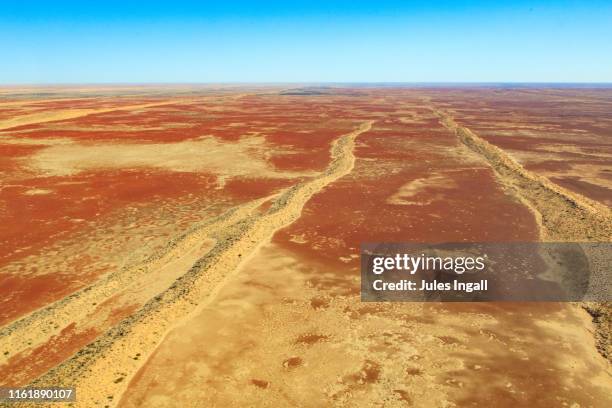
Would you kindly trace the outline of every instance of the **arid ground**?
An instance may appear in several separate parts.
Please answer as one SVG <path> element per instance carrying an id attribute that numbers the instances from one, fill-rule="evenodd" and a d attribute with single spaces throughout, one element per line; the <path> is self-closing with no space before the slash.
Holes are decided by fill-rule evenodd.
<path id="1" fill-rule="evenodd" d="M 568 303 L 360 303 L 359 247 L 362 242 L 407 242 L 612 241 L 612 88 L 459 87 L 447 88 L 227 86 L 141 87 L 0 88 L 0 386 L 75 386 L 78 407 L 219 407 L 242 406 L 299 407 L 341 406 L 346 407 L 612 407 L 610 320 L 607 305 Z"/>

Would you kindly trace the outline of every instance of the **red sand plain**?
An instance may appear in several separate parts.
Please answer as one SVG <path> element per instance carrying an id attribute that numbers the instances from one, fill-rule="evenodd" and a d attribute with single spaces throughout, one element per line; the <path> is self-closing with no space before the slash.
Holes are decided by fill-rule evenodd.
<path id="1" fill-rule="evenodd" d="M 331 144 L 366 120 L 374 121 L 371 129 L 357 136 L 353 171 L 314 194 L 305 204 L 300 217 L 259 243 L 209 298 L 179 320 L 148 351 L 124 350 L 132 371 L 113 378 L 99 377 L 100 390 L 84 388 L 82 406 L 193 406 L 208 405 L 369 406 L 383 402 L 389 406 L 480 406 L 494 400 L 501 406 L 608 405 L 610 386 L 605 359 L 596 352 L 587 313 L 570 304 L 477 304 L 473 305 L 361 304 L 359 300 L 359 247 L 361 242 L 536 241 L 540 229 L 531 211 L 503 187 L 487 163 L 460 143 L 431 112 L 431 104 L 452 114 L 458 122 L 515 156 L 524 166 L 573 191 L 609 205 L 610 133 L 610 94 L 584 91 L 459 89 L 360 89 L 332 90 L 320 95 L 279 95 L 276 88 L 251 91 L 204 91 L 183 95 L 166 91 L 116 96 L 57 95 L 57 100 L 14 99 L 0 105 L 0 120 L 18 124 L 0 129 L 0 303 L 0 385 L 27 385 L 145 307 L 208 252 L 217 249 L 216 220 L 244 210 L 250 218 L 273 212 L 278 196 L 294 185 L 315 178 L 329 166 Z M 13 120 L 22 116 L 34 117 L 26 124 Z"/>

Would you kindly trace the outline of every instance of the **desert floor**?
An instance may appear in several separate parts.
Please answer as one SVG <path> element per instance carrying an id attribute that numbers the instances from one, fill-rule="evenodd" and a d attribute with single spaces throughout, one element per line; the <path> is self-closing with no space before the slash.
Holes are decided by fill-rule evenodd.
<path id="1" fill-rule="evenodd" d="M 131 87 L 0 88 L 0 386 L 53 385 L 76 386 L 78 407 L 332 406 L 501 407 L 612 407 L 610 320 L 607 307 L 572 303 L 361 303 L 359 246 L 364 242 L 407 242 L 612 241 L 612 89 L 531 88 L 219 87 Z"/>

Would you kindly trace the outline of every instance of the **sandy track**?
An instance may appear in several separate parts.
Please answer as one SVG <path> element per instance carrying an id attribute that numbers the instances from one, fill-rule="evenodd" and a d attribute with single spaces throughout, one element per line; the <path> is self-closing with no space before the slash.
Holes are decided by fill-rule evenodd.
<path id="1" fill-rule="evenodd" d="M 239 209 L 230 223 L 207 237 L 216 241 L 214 248 L 194 264 L 192 268 L 179 278 L 166 290 L 152 299 L 141 309 L 80 351 L 70 359 L 50 371 L 32 383 L 32 385 L 61 384 L 76 386 L 79 391 L 77 407 L 86 407 L 112 405 L 125 389 L 129 380 L 162 340 L 168 331 L 197 308 L 209 302 L 244 261 L 272 236 L 274 232 L 296 220 L 301 214 L 304 205 L 312 196 L 351 171 L 356 160 L 353 154 L 354 142 L 357 136 L 371 129 L 373 121 L 365 121 L 356 130 L 337 139 L 331 149 L 332 160 L 325 172 L 315 178 L 292 187 L 276 200 L 265 214 L 255 215 Z"/>

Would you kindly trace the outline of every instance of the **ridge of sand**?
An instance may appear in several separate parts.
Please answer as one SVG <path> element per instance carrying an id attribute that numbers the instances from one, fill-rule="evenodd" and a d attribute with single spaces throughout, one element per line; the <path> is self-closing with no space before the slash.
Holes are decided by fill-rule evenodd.
<path id="1" fill-rule="evenodd" d="M 172 101 L 153 102 L 141 104 L 105 108 L 91 109 L 86 108 L 80 109 L 60 109 L 51 111 L 40 112 L 18 116 L 6 120 L 0 121 L 0 130 L 4 130 L 16 127 L 34 124 L 73 119 L 90 115 L 95 114 L 117 111 L 126 111 L 145 108 L 169 105 L 186 101 L 184 100 L 170 100 Z"/>
<path id="2" fill-rule="evenodd" d="M 372 128 L 373 121 L 365 121 L 355 130 L 337 139 L 333 144 L 331 150 L 332 161 L 326 170 L 316 178 L 295 185 L 278 198 L 266 213 L 241 219 L 209 236 L 216 241 L 214 248 L 196 262 L 190 270 L 180 277 L 167 290 L 155 297 L 139 310 L 67 360 L 33 382 L 32 386 L 51 384 L 76 386 L 79 391 L 78 402 L 73 406 L 84 407 L 114 405 L 127 386 L 129 379 L 152 353 L 170 329 L 218 292 L 221 286 L 238 268 L 245 259 L 271 237 L 275 231 L 293 222 L 299 217 L 306 202 L 314 195 L 330 184 L 352 171 L 355 161 L 353 150 L 356 137 Z M 138 353 L 142 357 L 137 360 L 132 357 Z"/>
<path id="3" fill-rule="evenodd" d="M 512 191 L 517 198 L 533 212 L 540 227 L 540 236 L 542 241 L 564 242 L 599 242 L 608 243 L 612 241 L 612 210 L 600 203 L 561 187 L 546 178 L 527 170 L 503 150 L 488 142 L 466 127 L 460 125 L 448 114 L 430 105 L 432 111 L 446 128 L 455 133 L 459 139 L 466 147 L 480 155 L 489 163 L 502 184 Z M 612 305 L 608 302 L 583 302 L 582 306 L 591 317 L 595 327 L 595 337 L 599 353 L 609 361 L 612 361 L 612 340 L 611 336 L 612 318 Z M 605 285 L 609 270 L 595 267 L 589 283 L 589 291 L 594 293 L 603 289 L 599 286 Z M 599 256 L 595 252 L 590 255 Z"/>
<path id="4" fill-rule="evenodd" d="M 159 288 L 159 279 L 167 280 L 170 275 L 175 279 L 184 273 L 203 255 L 202 248 L 206 249 L 210 244 L 213 236 L 220 231 L 252 214 L 262 202 L 271 198 L 265 197 L 231 209 L 221 215 L 193 227 L 181 236 L 169 242 L 166 247 L 151 255 L 143 264 L 128 268 L 123 268 L 103 277 L 92 284 L 64 298 L 22 317 L 0 329 L 0 350 L 13 350 L 13 355 L 41 344 L 60 333 L 64 326 L 55 322 L 76 322 L 78 327 L 87 324 L 87 319 L 94 310 L 91 305 L 99 304 L 116 295 L 128 295 L 145 288 L 147 300 L 162 292 L 168 287 Z M 158 276 L 154 282 L 147 282 L 162 271 L 166 271 L 162 276 Z M 6 363 L 8 357 L 0 355 L 0 364 Z M 188 261 L 187 269 L 180 270 Z"/>
<path id="5" fill-rule="evenodd" d="M 550 181 L 546 178 L 527 170 L 509 155 L 501 149 L 488 142 L 469 129 L 456 123 L 451 116 L 432 107 L 433 112 L 440 118 L 442 124 L 457 135 L 463 144 L 486 159 L 504 185 L 510 188 L 536 211 L 539 215 L 538 219 L 542 228 L 542 238 L 551 241 L 571 241 L 608 242 L 612 241 L 612 211 L 604 205 L 588 198 L 568 190 Z"/>

